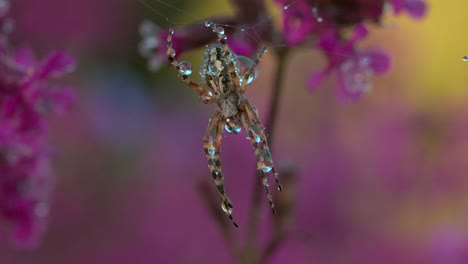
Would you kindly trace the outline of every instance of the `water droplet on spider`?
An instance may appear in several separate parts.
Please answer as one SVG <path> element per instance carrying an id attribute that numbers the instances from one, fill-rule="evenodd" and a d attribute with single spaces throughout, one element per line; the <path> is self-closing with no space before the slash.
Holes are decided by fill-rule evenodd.
<path id="1" fill-rule="evenodd" d="M 232 207 L 225 206 L 227 205 L 223 202 L 221 203 L 221 207 L 224 212 L 229 215 L 232 214 Z"/>
<path id="2" fill-rule="evenodd" d="M 212 92 L 207 92 L 207 93 L 202 95 L 201 98 L 204 103 L 208 103 L 212 98 L 213 94 Z"/>
<path id="3" fill-rule="evenodd" d="M 287 5 L 282 8 L 285 10 L 287 10 L 289 7 L 289 5 Z"/>
<path id="4" fill-rule="evenodd" d="M 243 56 L 237 56 L 237 64 L 239 68 L 241 75 L 244 75 L 253 64 L 254 66 L 254 61 L 247 57 Z M 256 69 L 253 74 L 250 75 L 246 81 L 247 81 L 247 84 L 249 84 L 253 82 L 255 80 L 259 73 L 257 69 Z"/>
<path id="5" fill-rule="evenodd" d="M 237 134 L 241 132 L 242 128 L 240 123 L 239 120 L 228 119 L 226 120 L 225 129 L 226 131 L 231 134 Z"/>
<path id="6" fill-rule="evenodd" d="M 207 68 L 204 67 L 200 68 L 199 73 L 202 78 L 205 78 L 206 76 L 206 69 Z"/>
<path id="7" fill-rule="evenodd" d="M 212 27 L 213 26 L 213 22 L 209 21 L 205 21 L 205 26 L 208 27 Z"/>
<path id="8" fill-rule="evenodd" d="M 192 65 L 191 63 L 186 61 L 183 61 L 179 63 L 179 68 L 180 74 L 185 75 L 190 75 L 192 72 Z"/>
<path id="9" fill-rule="evenodd" d="M 273 167 L 273 163 L 271 153 L 267 150 L 262 150 L 259 155 L 259 170 L 260 168 L 263 172 L 267 173 L 271 171 Z"/>
<path id="10" fill-rule="evenodd" d="M 253 125 L 250 127 L 251 137 L 256 141 L 254 142 L 259 143 L 263 140 L 262 139 L 260 135 L 262 134 L 262 130 L 261 126 L 257 125 Z"/>
<path id="11" fill-rule="evenodd" d="M 465 62 L 468 62 L 468 56 L 465 56 L 461 59 Z"/>
<path id="12" fill-rule="evenodd" d="M 216 27 L 216 33 L 220 35 L 224 35 L 225 32 L 223 27 Z"/>
<path id="13" fill-rule="evenodd" d="M 214 158 L 215 152 L 216 154 L 215 144 L 213 142 L 215 141 L 212 139 L 210 139 L 210 141 L 207 145 L 207 150 L 206 150 L 208 155 L 212 158 Z"/>
<path id="14" fill-rule="evenodd" d="M 171 25 L 169 29 L 169 34 L 172 35 L 174 34 L 174 29 Z"/>
<path id="15" fill-rule="evenodd" d="M 168 52 L 171 57 L 175 57 L 176 53 L 174 49 L 173 48 L 169 48 Z"/>

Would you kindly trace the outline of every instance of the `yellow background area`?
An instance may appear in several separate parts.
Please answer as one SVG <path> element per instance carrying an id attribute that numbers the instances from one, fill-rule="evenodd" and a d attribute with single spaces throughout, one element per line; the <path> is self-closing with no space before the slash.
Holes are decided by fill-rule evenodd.
<path id="1" fill-rule="evenodd" d="M 463 61 L 462 57 L 468 54 L 468 32 L 467 1 L 463 0 L 442 1 L 428 1 L 429 9 L 426 18 L 420 21 L 416 21 L 407 16 L 401 16 L 393 20 L 394 24 L 387 30 L 378 29 L 375 36 L 385 49 L 392 52 L 394 65 L 391 76 L 399 76 L 398 85 L 406 88 L 401 91 L 406 93 L 415 103 L 438 107 L 442 107 L 448 104 L 457 104 L 462 103 L 468 99 L 467 93 L 468 83 L 468 63 Z"/>

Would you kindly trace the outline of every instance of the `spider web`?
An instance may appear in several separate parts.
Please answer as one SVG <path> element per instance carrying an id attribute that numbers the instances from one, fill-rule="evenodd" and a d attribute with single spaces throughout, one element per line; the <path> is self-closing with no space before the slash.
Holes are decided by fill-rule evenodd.
<path id="1" fill-rule="evenodd" d="M 152 20 L 162 26 L 168 27 L 171 24 L 175 26 L 198 25 L 205 28 L 205 22 L 210 20 L 214 16 L 230 16 L 234 15 L 234 9 L 229 1 L 215 2 L 210 3 L 220 8 L 205 8 L 206 2 L 202 5 L 193 4 L 194 2 L 182 0 L 174 0 L 170 2 L 162 0 L 138 0 L 138 2 L 152 14 L 158 16 Z M 282 6 L 270 0 L 266 2 L 266 11 L 270 15 L 254 24 L 235 25 L 222 23 L 217 25 L 222 27 L 236 29 L 236 33 L 244 36 L 256 42 L 259 47 L 264 46 L 275 48 L 287 47 L 289 45 L 283 40 L 273 45 L 262 40 L 257 30 L 257 28 L 267 23 L 272 23 L 273 27 L 281 28 L 283 12 L 289 8 L 294 6 L 298 0 L 289 0 L 286 5 Z M 338 25 L 322 18 L 317 8 L 312 7 L 312 12 L 318 23 L 334 26 Z M 293 48 L 295 49 L 304 50 L 313 50 L 314 43 L 307 42 Z M 398 25 L 393 19 L 387 23 L 382 24 L 383 28 L 390 29 L 395 29 Z M 341 55 L 347 57 L 350 55 L 334 52 L 332 54 Z M 208 15 L 202 17 L 197 13 L 204 13 Z M 186 9 L 196 10 L 191 12 Z M 321 50 L 321 52 L 332 53 Z"/>
<path id="2" fill-rule="evenodd" d="M 192 7 L 196 5 L 188 1 L 179 0 L 179 1 L 171 1 L 171 3 L 161 0 L 137 0 L 153 14 L 157 15 L 159 18 L 156 23 L 166 26 L 172 25 L 177 26 L 193 25 L 197 24 L 201 27 L 205 27 L 205 22 L 210 20 L 211 16 L 209 15 L 205 17 L 198 15 L 183 8 L 178 7 L 177 2 L 181 4 Z M 286 9 L 295 4 L 298 0 L 290 0 L 288 4 L 282 7 L 278 4 L 268 1 L 266 8 L 269 16 L 261 20 L 254 24 L 243 24 L 242 26 L 238 26 L 230 24 L 221 23 L 216 25 L 223 27 L 235 29 L 239 35 L 245 34 L 246 37 L 254 41 L 261 46 L 267 45 L 266 44 L 259 35 L 257 28 L 267 23 L 273 23 L 274 26 L 280 27 L 282 12 Z M 228 0 L 218 4 L 221 6 L 216 13 L 210 12 L 214 16 L 225 15 L 227 16 L 234 15 L 234 9 Z M 285 42 L 268 47 L 283 47 L 287 46 L 286 42 Z M 199 7 L 197 11 L 203 11 Z M 190 20 L 194 22 L 184 22 Z M 230 7 L 231 12 L 227 11 Z M 223 13 L 219 14 L 221 9 Z M 179 20 L 185 21 L 180 23 Z M 205 11 L 204 13 L 209 13 Z"/>

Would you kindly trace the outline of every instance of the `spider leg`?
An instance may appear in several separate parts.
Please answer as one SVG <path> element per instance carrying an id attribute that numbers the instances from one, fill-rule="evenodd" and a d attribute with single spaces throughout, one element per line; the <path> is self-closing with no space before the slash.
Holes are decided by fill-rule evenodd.
<path id="1" fill-rule="evenodd" d="M 215 23 L 211 22 L 211 26 L 212 30 L 216 33 L 219 41 L 223 49 L 224 53 L 229 65 L 229 70 L 232 81 L 236 86 L 236 87 L 240 87 L 240 80 L 237 72 L 236 71 L 237 68 L 235 64 L 236 62 L 236 56 L 229 48 L 226 41 L 227 37 L 224 32 L 223 28 L 216 25 Z"/>
<path id="2" fill-rule="evenodd" d="M 170 25 L 169 32 L 167 39 L 167 54 L 168 58 L 172 65 L 177 71 L 179 75 L 185 83 L 195 90 L 199 95 L 201 99 L 205 104 L 212 103 L 216 102 L 216 99 L 210 89 L 195 82 L 191 80 L 191 78 L 180 69 L 180 63 L 176 60 L 175 55 L 176 53 L 172 46 L 172 37 L 174 33 L 174 29 L 172 25 Z"/>
<path id="3" fill-rule="evenodd" d="M 243 77 L 243 81 L 239 90 L 240 93 L 243 94 L 245 92 L 249 78 L 251 78 L 255 72 L 255 69 L 256 67 L 262 59 L 263 54 L 267 52 L 267 48 L 264 46 L 260 52 L 258 53 L 256 58 L 254 61 L 253 65 L 244 73 Z"/>
<path id="4" fill-rule="evenodd" d="M 249 137 L 255 150 L 256 159 L 257 165 L 257 169 L 258 173 L 262 180 L 263 185 L 265 189 L 273 214 L 276 214 L 275 210 L 275 206 L 269 189 L 269 184 L 265 173 L 273 172 L 277 186 L 277 188 L 280 192 L 282 190 L 282 186 L 279 181 L 278 174 L 275 169 L 273 163 L 270 150 L 268 146 L 267 138 L 264 132 L 264 129 L 253 106 L 248 100 L 244 100 L 242 109 L 244 110 L 241 115 L 245 127 Z"/>
<path id="5" fill-rule="evenodd" d="M 232 209 L 233 207 L 230 200 L 225 193 L 224 186 L 224 179 L 221 166 L 220 159 L 220 152 L 222 140 L 222 134 L 223 130 L 224 122 L 221 117 L 221 112 L 217 111 L 210 119 L 209 125 L 204 139 L 204 148 L 208 162 L 211 173 L 218 190 L 221 195 L 221 206 L 223 210 L 228 216 L 234 225 L 234 226 L 238 227 L 237 223 L 234 220 L 232 214 Z"/>

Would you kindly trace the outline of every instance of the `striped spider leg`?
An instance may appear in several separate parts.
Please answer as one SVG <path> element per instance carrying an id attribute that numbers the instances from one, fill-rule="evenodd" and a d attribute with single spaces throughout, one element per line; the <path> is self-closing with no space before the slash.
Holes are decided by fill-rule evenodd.
<path id="1" fill-rule="evenodd" d="M 271 209 L 275 213 L 274 204 L 269 189 L 268 179 L 265 174 L 272 171 L 275 177 L 280 192 L 282 188 L 277 177 L 274 167 L 263 126 L 260 121 L 255 107 L 245 98 L 244 93 L 248 84 L 252 81 L 256 66 L 266 51 L 264 47 L 247 69 L 243 69 L 239 63 L 240 58 L 230 50 L 226 42 L 227 37 L 224 33 L 224 29 L 211 22 L 206 22 L 205 25 L 213 30 L 217 35 L 219 43 L 209 45 L 205 51 L 204 61 L 200 73 L 206 84 L 200 85 L 190 79 L 191 67 L 187 67 L 189 63 L 185 62 L 180 63 L 174 58 L 175 52 L 172 46 L 172 37 L 174 30 L 172 25 L 169 30 L 167 56 L 172 65 L 178 72 L 183 81 L 197 92 L 203 102 L 207 104 L 216 103 L 218 108 L 211 118 L 204 139 L 204 148 L 210 170 L 214 181 L 221 196 L 221 208 L 228 215 L 234 226 L 238 227 L 232 215 L 233 206 L 225 192 L 220 156 L 223 129 L 232 134 L 238 134 L 244 126 L 255 149 L 258 173 L 265 188 Z"/>
<path id="2" fill-rule="evenodd" d="M 185 64 L 190 64 L 186 62 L 179 63 L 175 58 L 176 53 L 172 46 L 172 36 L 174 33 L 174 29 L 172 25 L 170 25 L 169 30 L 169 34 L 167 38 L 167 55 L 169 60 L 171 64 L 177 71 L 179 75 L 187 85 L 194 89 L 199 95 L 201 100 L 206 104 L 210 103 L 214 103 L 213 99 L 213 95 L 209 88 L 205 86 L 199 84 L 191 80 L 189 76 L 192 70 L 188 71 L 185 69 Z"/>
<path id="3" fill-rule="evenodd" d="M 248 136 L 255 150 L 256 161 L 257 165 L 257 172 L 261 179 L 267 195 L 273 214 L 276 214 L 275 207 L 269 188 L 268 178 L 266 177 L 266 173 L 272 172 L 274 175 L 278 191 L 282 191 L 282 186 L 279 181 L 277 172 L 274 167 L 271 153 L 268 144 L 266 135 L 262 124 L 260 120 L 255 106 L 246 99 L 241 104 L 240 108 L 241 108 L 243 113 L 242 118 L 242 122 L 248 134 Z"/>
<path id="4" fill-rule="evenodd" d="M 222 173 L 222 169 L 220 161 L 220 154 L 222 139 L 222 135 L 225 124 L 221 111 L 218 110 L 210 119 L 209 124 L 204 140 L 204 148 L 206 156 L 208 160 L 208 165 L 212 175 L 214 181 L 221 196 L 221 207 L 225 213 L 229 216 L 230 220 L 233 222 L 234 226 L 238 227 L 237 223 L 234 220 L 232 214 L 232 209 L 233 207 L 229 199 L 225 193 L 224 186 L 224 177 Z"/>

